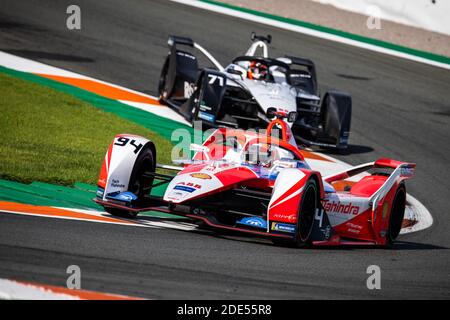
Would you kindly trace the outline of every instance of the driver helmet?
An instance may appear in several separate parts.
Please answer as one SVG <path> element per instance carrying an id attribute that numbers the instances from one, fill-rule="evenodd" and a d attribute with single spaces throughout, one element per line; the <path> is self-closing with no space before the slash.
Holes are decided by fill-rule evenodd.
<path id="1" fill-rule="evenodd" d="M 248 68 L 248 73 L 247 75 L 249 79 L 260 80 L 262 80 L 266 78 L 268 70 L 267 66 L 260 62 L 256 61 L 251 61 Z"/>
<path id="2" fill-rule="evenodd" d="M 250 145 L 247 151 L 246 156 L 246 162 L 251 165 L 255 165 L 267 167 L 270 167 L 272 162 L 273 154 L 272 156 L 272 151 L 270 146 L 262 146 L 259 144 L 252 144 L 254 145 Z"/>

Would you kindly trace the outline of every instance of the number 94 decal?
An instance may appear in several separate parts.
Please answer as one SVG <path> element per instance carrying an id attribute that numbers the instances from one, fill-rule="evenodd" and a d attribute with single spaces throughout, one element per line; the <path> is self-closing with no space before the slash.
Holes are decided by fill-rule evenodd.
<path id="1" fill-rule="evenodd" d="M 144 144 L 136 144 L 136 140 L 132 139 L 134 140 L 124 137 L 121 137 L 117 138 L 115 143 L 113 144 L 122 147 L 126 146 L 128 144 L 134 147 L 134 153 L 136 154 L 142 149 L 143 145 Z"/>

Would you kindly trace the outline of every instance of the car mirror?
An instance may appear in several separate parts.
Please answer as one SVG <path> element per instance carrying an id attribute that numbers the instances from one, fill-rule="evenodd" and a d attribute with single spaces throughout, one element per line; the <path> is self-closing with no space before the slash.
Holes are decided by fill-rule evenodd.
<path id="1" fill-rule="evenodd" d="M 276 115 L 277 109 L 272 107 L 271 107 L 267 109 L 266 115 L 268 119 L 272 119 L 276 117 Z"/>

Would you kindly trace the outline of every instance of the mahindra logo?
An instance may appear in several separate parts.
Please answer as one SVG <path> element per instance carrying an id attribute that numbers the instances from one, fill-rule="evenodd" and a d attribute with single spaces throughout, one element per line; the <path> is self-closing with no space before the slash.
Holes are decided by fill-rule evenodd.
<path id="1" fill-rule="evenodd" d="M 325 201 L 322 203 L 325 211 L 330 212 L 336 213 L 347 214 L 357 215 L 359 212 L 360 207 L 356 206 L 351 203 L 345 204 L 343 204 L 339 202 L 325 202 Z"/>

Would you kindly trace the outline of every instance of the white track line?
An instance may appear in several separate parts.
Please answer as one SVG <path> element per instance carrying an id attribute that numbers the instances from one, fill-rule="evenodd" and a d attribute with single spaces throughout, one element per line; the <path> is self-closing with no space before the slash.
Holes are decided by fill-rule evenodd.
<path id="1" fill-rule="evenodd" d="M 235 10 L 217 5 L 191 0 L 171 0 L 171 1 L 223 14 L 275 27 L 320 38 L 353 46 L 397 57 L 422 63 L 450 70 L 450 64 L 442 63 L 391 49 L 354 40 L 328 33 L 307 28 L 255 15 L 237 10 Z"/>
<path id="2" fill-rule="evenodd" d="M 18 71 L 36 74 L 46 74 L 58 76 L 74 78 L 79 79 L 91 79 L 76 73 L 52 66 L 35 61 L 20 57 L 1 51 L 0 52 L 0 65 L 1 65 L 7 68 L 13 69 Z"/>
<path id="3" fill-rule="evenodd" d="M 9 54 L 5 52 L 0 51 L 0 65 L 13 70 L 36 74 L 41 74 L 87 80 L 93 81 L 105 85 L 151 99 L 158 100 L 158 98 L 151 95 L 146 94 L 114 84 L 66 70 L 28 59 Z M 154 105 L 145 103 L 141 103 L 124 100 L 117 100 L 123 103 L 141 110 L 148 111 L 156 115 L 174 120 L 183 124 L 190 125 L 182 116 L 168 107 L 163 105 Z"/>
<path id="4" fill-rule="evenodd" d="M 143 215 L 139 216 L 135 219 L 128 219 L 116 217 L 108 214 L 106 216 L 104 212 L 94 210 L 90 210 L 78 209 L 70 208 L 58 207 L 56 208 L 78 212 L 101 217 L 106 217 L 113 218 L 118 220 L 118 222 L 107 222 L 105 223 L 122 224 L 120 225 L 147 227 L 154 228 L 158 229 L 163 228 L 173 229 L 187 231 L 191 231 L 197 229 L 197 225 L 192 223 L 181 222 L 173 221 L 165 221 L 161 218 L 157 217 L 156 219 L 160 219 L 162 221 L 150 221 L 144 218 L 154 218 L 151 216 L 147 216 Z M 134 224 L 125 223 L 121 223 L 120 220 L 131 222 Z M 101 221 L 93 221 L 96 222 L 103 222 Z"/>
<path id="5" fill-rule="evenodd" d="M 52 291 L 38 286 L 25 284 L 10 280 L 4 279 L 0 279 L 0 299 L 3 300 L 79 300 L 78 296 L 59 293 L 56 293 Z"/>
<path id="6" fill-rule="evenodd" d="M 22 282 L 8 279 L 0 279 L 0 300 L 62 300 L 109 299 L 121 299 L 119 300 L 139 299 L 139 298 L 122 295 L 100 292 L 78 289 L 69 289 L 65 287 L 55 286 L 50 286 L 43 284 Z"/>
<path id="7" fill-rule="evenodd" d="M 415 232 L 429 228 L 433 224 L 433 220 L 432 216 L 425 206 L 415 198 L 409 194 L 407 194 L 407 207 L 405 211 L 405 216 L 418 222 L 410 227 L 402 228 L 400 233 L 403 234 Z"/>
<path id="8" fill-rule="evenodd" d="M 66 216 L 33 213 L 21 211 L 10 210 L 6 210 L 0 209 L 0 212 L 21 215 L 40 217 L 57 219 L 70 220 L 82 221 L 102 223 L 109 224 L 114 224 L 128 226 L 152 227 L 154 226 L 140 224 L 135 221 L 130 220 L 131 223 L 121 222 L 120 219 L 113 216 L 104 216 L 105 212 L 95 211 L 89 211 L 89 214 L 93 216 L 100 216 L 107 217 L 112 219 L 116 219 L 118 221 L 104 221 L 86 218 L 82 218 Z M 59 207 L 59 209 L 63 209 L 69 211 L 75 211 L 87 213 L 85 212 L 87 211 L 70 208 Z"/>
<path id="9" fill-rule="evenodd" d="M 117 100 L 125 104 L 127 104 L 136 108 L 139 109 L 149 112 L 162 117 L 167 118 L 180 123 L 187 125 L 187 126 L 191 126 L 191 124 L 183 117 L 178 113 L 175 112 L 171 109 L 169 107 L 160 105 L 156 106 L 151 104 L 145 103 L 128 101 L 124 100 Z"/>

